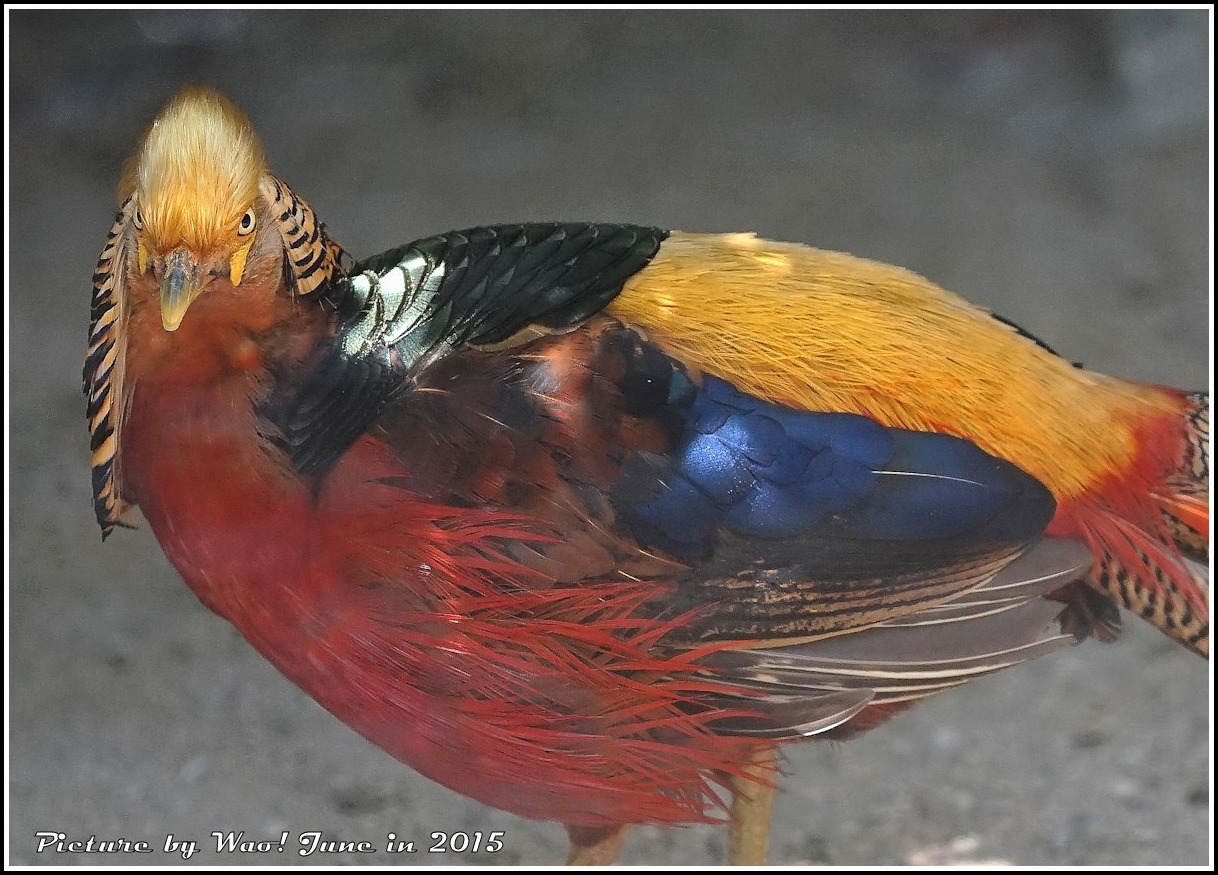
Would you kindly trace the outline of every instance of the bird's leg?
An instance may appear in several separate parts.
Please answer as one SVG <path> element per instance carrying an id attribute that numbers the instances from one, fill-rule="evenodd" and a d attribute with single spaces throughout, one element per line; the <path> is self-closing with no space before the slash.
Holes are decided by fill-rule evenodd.
<path id="1" fill-rule="evenodd" d="M 626 836 L 627 825 L 591 827 L 574 825 L 566 825 L 571 845 L 566 865 L 577 866 L 605 866 L 613 864 Z"/>
<path id="2" fill-rule="evenodd" d="M 745 775 L 731 776 L 730 785 L 733 795 L 728 840 L 728 865 L 762 866 L 766 863 L 777 769 L 776 749 L 772 744 L 757 748 L 742 765 Z"/>

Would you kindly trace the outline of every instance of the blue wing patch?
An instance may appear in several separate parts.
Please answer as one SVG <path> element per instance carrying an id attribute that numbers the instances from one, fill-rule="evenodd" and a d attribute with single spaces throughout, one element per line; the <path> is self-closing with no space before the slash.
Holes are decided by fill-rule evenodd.
<path id="1" fill-rule="evenodd" d="M 792 410 L 748 395 L 721 379 L 708 375 L 699 388 L 678 372 L 668 393 L 669 410 L 676 414 L 683 430 L 670 458 L 652 460 L 649 473 L 654 485 L 640 497 L 638 476 L 618 504 L 637 538 L 689 559 L 708 556 L 718 529 L 747 538 L 781 539 L 812 534 L 841 538 L 915 541 L 964 537 L 977 541 L 1023 539 L 1036 536 L 1052 517 L 1056 504 L 1041 483 L 1012 464 L 989 455 L 968 441 L 946 435 L 887 428 L 862 415 Z"/>

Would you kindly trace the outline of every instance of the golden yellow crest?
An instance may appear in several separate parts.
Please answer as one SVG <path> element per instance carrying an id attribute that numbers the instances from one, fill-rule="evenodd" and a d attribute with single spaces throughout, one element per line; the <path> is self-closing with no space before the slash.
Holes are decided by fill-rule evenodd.
<path id="1" fill-rule="evenodd" d="M 157 115 L 125 169 L 119 191 L 120 202 L 134 195 L 136 226 L 146 235 L 148 244 L 161 252 L 181 244 L 198 253 L 233 242 L 240 230 L 242 220 L 259 194 L 259 185 L 267 171 L 263 149 L 246 117 L 224 96 L 209 88 L 191 87 L 183 90 Z"/>

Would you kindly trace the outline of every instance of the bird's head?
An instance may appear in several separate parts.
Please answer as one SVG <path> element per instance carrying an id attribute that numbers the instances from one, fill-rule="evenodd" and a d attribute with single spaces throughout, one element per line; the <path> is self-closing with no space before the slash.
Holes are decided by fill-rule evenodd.
<path id="1" fill-rule="evenodd" d="M 90 425 L 96 512 L 104 533 L 123 522 L 127 502 L 119 474 L 119 438 L 133 385 L 142 380 L 147 386 L 156 378 L 210 380 L 218 367 L 229 373 L 255 373 L 272 359 L 281 362 L 311 354 L 333 310 L 325 306 L 332 280 L 343 276 L 343 249 L 330 238 L 309 205 L 268 171 L 263 150 L 247 118 L 220 94 L 210 88 L 190 87 L 177 94 L 155 118 L 126 166 L 119 187 L 120 208 L 94 272 L 89 343 L 83 375 Z M 176 333 L 186 317 L 188 330 Z M 310 296 L 314 306 L 301 305 Z"/>
<path id="2" fill-rule="evenodd" d="M 120 200 L 132 199 L 136 267 L 140 276 L 150 276 L 159 288 L 162 325 L 168 331 L 176 331 L 192 302 L 214 283 L 226 281 L 235 289 L 251 274 L 261 230 L 273 223 L 259 191 L 267 175 L 266 156 L 248 120 L 229 100 L 211 88 L 191 87 L 180 92 L 156 117 L 127 166 L 120 187 Z"/>

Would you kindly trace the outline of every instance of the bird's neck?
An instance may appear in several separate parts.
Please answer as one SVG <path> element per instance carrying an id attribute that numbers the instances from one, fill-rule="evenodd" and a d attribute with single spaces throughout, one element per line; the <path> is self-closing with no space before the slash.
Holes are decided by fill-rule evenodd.
<path id="1" fill-rule="evenodd" d="M 273 282 L 234 289 L 227 281 L 214 282 L 192 303 L 177 331 L 166 331 L 162 324 L 159 305 L 159 291 L 150 277 L 140 277 L 133 284 L 126 327 L 128 349 L 126 379 L 138 385 L 205 387 L 217 381 L 261 379 L 260 373 L 299 367 L 326 337 L 333 314 L 317 297 L 293 297 L 280 293 Z"/>
<path id="2" fill-rule="evenodd" d="M 311 501 L 310 486 L 298 476 L 282 452 L 268 438 L 257 407 L 293 369 L 305 367 L 326 337 L 328 317 L 319 305 L 267 296 L 269 302 L 252 312 L 233 309 L 231 301 L 209 301 L 206 294 L 197 300 L 176 332 L 165 332 L 155 308 L 134 308 L 128 325 L 127 374 L 128 402 L 119 435 L 119 468 L 125 493 L 138 504 L 169 558 L 204 602 L 227 616 L 237 608 L 227 602 L 240 597 L 231 581 L 255 582 L 261 571 L 249 563 L 278 564 L 282 570 L 292 557 L 267 557 L 266 545 L 291 543 L 274 529 L 296 509 L 305 514 Z"/>

